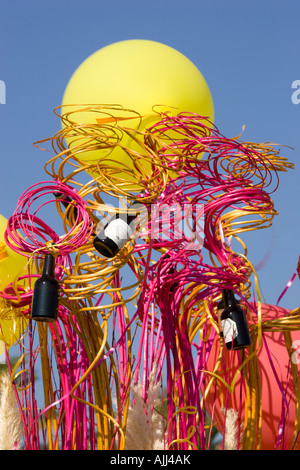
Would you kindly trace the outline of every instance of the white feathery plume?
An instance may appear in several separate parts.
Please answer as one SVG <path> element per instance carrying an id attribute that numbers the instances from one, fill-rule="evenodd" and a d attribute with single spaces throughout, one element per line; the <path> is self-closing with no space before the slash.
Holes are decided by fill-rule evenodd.
<path id="1" fill-rule="evenodd" d="M 6 372 L 0 374 L 0 450 L 19 450 L 22 433 L 22 426 L 20 414 L 9 374 Z"/>
<path id="2" fill-rule="evenodd" d="M 161 450 L 165 449 L 165 442 L 162 416 L 155 410 L 155 406 L 159 403 L 159 394 L 160 384 L 154 382 L 155 373 L 152 372 L 149 378 L 149 386 L 147 392 L 147 398 L 146 403 L 142 396 L 143 386 L 141 381 L 132 388 L 132 393 L 134 401 L 129 408 L 126 428 L 125 441 L 125 450 Z"/>
<path id="3" fill-rule="evenodd" d="M 238 442 L 238 435 L 239 429 L 238 422 L 238 412 L 231 408 L 226 410 L 223 407 L 221 410 L 223 414 L 225 414 L 226 418 L 225 423 L 224 449 L 225 450 L 237 450 Z M 240 437 L 240 443 L 242 438 L 242 431 Z M 242 428 L 242 426 L 239 427 Z"/>

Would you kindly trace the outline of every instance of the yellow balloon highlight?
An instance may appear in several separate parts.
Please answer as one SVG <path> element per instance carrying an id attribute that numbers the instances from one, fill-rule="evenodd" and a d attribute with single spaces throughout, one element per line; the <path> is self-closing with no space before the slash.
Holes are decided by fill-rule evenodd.
<path id="1" fill-rule="evenodd" d="M 68 147 L 78 160 L 92 164 L 108 165 L 118 167 L 120 163 L 132 170 L 134 166 L 131 157 L 123 149 L 124 147 L 142 153 L 141 147 L 135 141 L 135 137 L 144 139 L 138 135 L 162 119 L 162 113 L 176 115 L 181 112 L 195 113 L 213 120 L 213 101 L 207 84 L 203 76 L 196 66 L 182 54 L 169 46 L 157 42 L 145 40 L 128 40 L 115 43 L 96 51 L 81 64 L 70 79 L 63 96 L 62 107 L 63 126 L 74 127 L 65 137 Z M 78 146 L 84 141 L 91 144 L 91 149 L 78 151 Z M 130 178 L 130 174 L 121 173 L 120 177 Z M 98 127 L 99 132 L 95 140 L 94 134 Z M 97 108 L 101 104 L 103 108 Z"/>
<path id="2" fill-rule="evenodd" d="M 26 276 L 27 272 L 27 259 L 10 249 L 5 242 L 4 235 L 7 224 L 7 220 L 4 216 L 0 215 L 0 292 L 9 284 L 14 282 L 19 276 Z M 0 354 L 4 353 L 4 348 L 3 341 L 7 347 L 11 347 L 15 343 L 22 333 L 28 322 L 21 317 L 18 317 L 14 308 L 6 303 L 5 300 L 0 297 L 0 325 L 1 329 L 0 334 Z M 22 282 L 22 287 L 26 287 L 26 282 Z"/>

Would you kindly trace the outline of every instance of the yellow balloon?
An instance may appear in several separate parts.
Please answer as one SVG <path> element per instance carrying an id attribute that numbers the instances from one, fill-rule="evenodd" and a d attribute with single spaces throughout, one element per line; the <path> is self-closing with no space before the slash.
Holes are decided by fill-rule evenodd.
<path id="1" fill-rule="evenodd" d="M 7 220 L 4 216 L 0 215 L 0 292 L 9 284 L 15 281 L 16 278 L 22 276 L 26 276 L 27 272 L 26 268 L 28 259 L 22 256 L 10 249 L 5 242 L 4 235 L 7 224 Z M 22 317 L 15 318 L 13 307 L 7 307 L 7 306 L 2 298 L 0 298 L 0 325 L 1 329 L 0 334 L 0 355 L 3 348 L 2 340 L 8 348 L 15 343 L 22 333 L 27 323 Z M 24 287 L 26 282 L 21 285 Z"/>
<path id="2" fill-rule="evenodd" d="M 141 148 L 136 145 L 132 137 L 120 130 L 124 126 L 135 131 L 143 131 L 161 120 L 161 112 L 176 115 L 181 112 L 196 113 L 213 121 L 213 102 L 207 83 L 198 68 L 185 56 L 171 47 L 154 41 L 144 40 L 126 40 L 109 45 L 95 52 L 82 63 L 72 76 L 66 88 L 62 103 L 62 115 L 69 113 L 68 117 L 74 126 L 78 125 L 82 130 L 81 137 L 87 134 L 86 143 L 89 138 L 89 126 L 101 126 L 102 135 L 94 145 L 94 149 L 76 153 L 76 147 L 81 141 L 77 138 L 81 131 L 75 130 L 72 138 L 70 135 L 65 137 L 69 149 L 73 151 L 75 157 L 85 162 L 95 164 L 102 161 L 105 166 L 108 157 L 110 166 L 121 162 L 129 168 L 133 168 L 131 158 L 122 150 L 122 146 L 141 152 Z M 119 138 L 121 146 L 116 146 L 112 149 L 106 142 L 115 143 Z M 86 105 L 95 105 L 95 109 L 83 111 Z M 95 111 L 97 105 L 103 105 L 102 114 Z"/>

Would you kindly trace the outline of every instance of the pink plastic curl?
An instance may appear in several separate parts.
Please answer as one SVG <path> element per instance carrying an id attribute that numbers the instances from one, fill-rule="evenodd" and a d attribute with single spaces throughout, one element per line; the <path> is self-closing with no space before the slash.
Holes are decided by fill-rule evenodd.
<path id="1" fill-rule="evenodd" d="M 71 450 L 73 446 L 73 438 L 74 432 L 76 437 L 76 448 L 80 450 L 87 450 L 88 433 L 89 423 L 91 416 L 87 413 L 86 406 L 76 400 L 75 396 L 79 396 L 86 399 L 91 399 L 92 393 L 92 389 L 91 376 L 88 376 L 79 389 L 74 392 L 74 398 L 70 395 L 72 388 L 78 381 L 82 373 L 88 366 L 88 359 L 82 342 L 72 327 L 69 320 L 70 312 L 65 308 L 61 308 L 60 316 L 62 323 L 56 322 L 56 326 L 50 325 L 53 344 L 56 351 L 57 369 L 60 380 L 60 388 L 57 388 L 56 394 L 61 397 L 65 397 L 61 402 L 59 407 L 60 415 L 59 425 L 62 436 L 62 442 L 63 448 Z M 92 435 L 93 429 L 89 429 Z M 59 437 L 57 433 L 56 439 Z M 94 441 L 94 437 L 90 441 Z M 67 342 L 65 336 L 67 337 Z"/>
<path id="2" fill-rule="evenodd" d="M 150 133 L 146 139 L 149 146 L 153 145 L 153 137 L 164 140 L 168 143 L 162 147 L 161 152 L 168 161 L 168 167 L 178 169 L 178 150 L 187 158 L 182 166 L 182 175 L 192 174 L 194 177 L 198 177 L 200 185 L 207 178 L 202 173 L 207 170 L 211 171 L 211 175 L 216 183 L 220 177 L 223 181 L 227 179 L 240 179 L 230 174 L 230 170 L 222 168 L 220 161 L 226 159 L 231 160 L 234 165 L 236 156 L 243 164 L 243 175 L 240 180 L 254 187 L 262 186 L 265 188 L 269 187 L 275 176 L 276 184 L 272 192 L 277 189 L 279 182 L 276 167 L 268 157 L 253 147 L 249 147 L 236 138 L 226 138 L 208 118 L 192 113 L 184 112 L 174 116 L 166 116 L 159 122 L 149 129 Z M 213 168 L 209 169 L 209 164 L 213 159 Z M 200 157 L 202 153 L 206 153 L 204 160 Z M 290 164 L 282 162 L 282 166 Z M 253 180 L 257 177 L 258 181 Z"/>
<path id="3" fill-rule="evenodd" d="M 81 384 L 73 393 L 73 388 L 90 366 L 87 350 L 88 346 L 79 333 L 80 327 L 73 312 L 60 304 L 59 309 L 58 321 L 47 326 L 52 339 L 48 341 L 49 353 L 49 370 L 45 371 L 53 385 L 53 401 L 46 403 L 44 409 L 38 410 L 37 406 L 35 384 L 35 364 L 40 354 L 39 346 L 34 350 L 34 322 L 29 321 L 29 333 L 20 344 L 21 354 L 26 350 L 29 363 L 22 362 L 21 384 L 22 392 L 18 401 L 25 432 L 24 439 L 25 450 L 40 449 L 47 444 L 47 431 L 44 417 L 54 409 L 57 413 L 57 426 L 53 441 L 54 449 L 59 442 L 63 450 L 72 450 L 76 438 L 76 449 L 97 449 L 97 429 L 95 412 L 92 405 L 96 402 L 94 387 L 92 372 L 104 362 L 110 363 L 109 359 L 110 355 L 116 356 L 114 360 L 117 367 L 119 389 L 116 416 L 117 421 L 121 423 L 123 411 L 128 394 L 130 377 L 129 373 L 132 359 L 129 354 L 127 333 L 135 320 L 135 315 L 129 322 L 125 319 L 123 306 L 117 306 L 113 313 L 113 334 L 111 347 L 100 359 Z M 108 383 L 112 390 L 117 387 L 112 368 L 108 366 Z M 118 273 L 113 281 L 116 287 L 120 287 L 120 281 Z M 113 440 L 118 447 L 117 431 Z M 80 402 L 77 397 L 86 401 L 86 405 Z M 114 300 L 118 300 L 117 293 Z M 29 310 L 24 314 L 29 315 Z"/>
<path id="4" fill-rule="evenodd" d="M 93 404 L 92 377 L 89 375 L 77 391 L 71 397 L 71 391 L 83 372 L 88 366 L 88 359 L 83 344 L 70 320 L 70 311 L 60 304 L 59 309 L 59 320 L 53 325 L 49 325 L 52 341 L 50 342 L 51 348 L 49 352 L 49 372 L 52 378 L 54 397 L 57 402 L 50 404 L 57 409 L 57 426 L 56 433 L 53 437 L 54 449 L 59 442 L 63 450 L 72 450 L 75 436 L 77 449 L 82 450 L 87 449 L 89 441 L 91 450 L 95 450 L 94 410 L 76 400 L 76 395 Z M 26 337 L 28 342 L 27 349 L 28 365 L 24 359 L 20 365 L 21 369 L 20 380 L 21 393 L 14 387 L 24 429 L 24 450 L 44 449 L 47 444 L 47 431 L 44 426 L 44 413 L 47 413 L 49 406 L 41 413 L 38 408 L 35 381 L 35 365 L 40 353 L 39 348 L 34 348 L 34 332 L 33 323 L 29 321 L 29 333 Z M 24 352 L 24 344 L 20 343 L 21 352 Z M 11 366 L 7 354 L 7 361 L 10 372 Z"/>
<path id="5" fill-rule="evenodd" d="M 45 181 L 34 185 L 27 189 L 20 197 L 15 211 L 9 219 L 4 237 L 7 244 L 14 251 L 26 257 L 36 257 L 40 254 L 44 255 L 51 251 L 57 258 L 56 276 L 60 280 L 68 261 L 71 266 L 69 257 L 70 253 L 76 250 L 87 242 L 93 231 L 93 226 L 86 208 L 85 202 L 73 188 L 61 182 Z M 56 201 L 54 193 L 61 193 L 60 200 L 72 205 L 76 208 L 76 218 L 73 226 L 67 233 L 62 236 L 58 236 L 54 230 L 40 218 L 37 215 L 38 211 L 45 205 Z M 41 197 L 48 197 L 51 195 L 50 199 L 46 202 L 44 202 L 33 211 L 31 206 Z"/>
<path id="6" fill-rule="evenodd" d="M 262 210 L 272 215 L 273 203 L 269 196 L 271 183 L 274 178 L 278 181 L 276 168 L 264 154 L 234 139 L 228 139 L 221 135 L 216 127 L 201 117 L 184 113 L 176 117 L 167 117 L 153 127 L 147 139 L 150 148 L 154 141 L 153 135 L 161 141 L 172 132 L 172 138 L 161 151 L 169 162 L 168 167 L 178 166 L 178 151 L 187 158 L 181 162 L 181 177 L 174 180 L 167 186 L 157 203 L 172 206 L 175 202 L 182 206 L 188 201 L 191 205 L 199 203 L 204 204 L 205 227 L 204 238 L 204 247 L 218 258 L 220 266 L 215 268 L 202 262 L 201 249 L 192 251 L 187 249 L 184 237 L 176 237 L 173 232 L 168 239 L 158 232 L 151 242 L 135 244 L 135 253 L 156 249 L 167 250 L 168 257 L 163 256 L 156 264 L 150 267 L 147 261 L 143 261 L 146 279 L 140 299 L 138 311 L 142 324 L 141 340 L 138 353 L 136 377 L 141 370 L 143 381 L 145 399 L 148 379 L 155 356 L 157 363 L 157 379 L 158 381 L 165 363 L 167 371 L 167 396 L 168 404 L 169 442 L 176 437 L 184 438 L 191 425 L 196 429 L 195 415 L 183 412 L 178 415 L 180 422 L 180 436 L 176 435 L 175 409 L 172 394 L 177 389 L 179 409 L 185 406 L 196 407 L 200 415 L 198 430 L 191 439 L 192 444 L 197 445 L 197 433 L 200 439 L 201 448 L 205 447 L 204 416 L 200 409 L 199 398 L 204 377 L 207 360 L 213 337 L 205 342 L 200 340 L 198 345 L 189 343 L 185 312 L 181 312 L 179 308 L 181 300 L 192 292 L 193 286 L 201 285 L 205 286 L 191 300 L 186 312 L 191 311 L 194 307 L 197 316 L 197 302 L 205 299 L 210 302 L 211 314 L 214 315 L 211 300 L 221 293 L 222 288 L 231 288 L 247 282 L 247 269 L 243 260 L 231 250 L 229 240 L 225 246 L 226 234 L 222 232 L 221 216 L 228 210 L 241 209 L 251 215 Z M 153 305 L 158 305 L 160 314 L 153 315 Z M 194 361 L 192 352 L 194 346 L 198 352 Z M 182 442 L 178 448 L 188 448 L 187 442 Z M 184 370 L 184 388 L 180 377 Z M 163 214 L 160 221 L 163 229 L 164 221 Z"/>
<path id="7" fill-rule="evenodd" d="M 0 297 L 6 300 L 11 306 L 18 308 L 22 308 L 31 305 L 32 297 L 32 289 L 26 289 L 20 285 L 16 285 L 16 286 L 11 283 L 4 288 L 0 293 Z M 20 284 L 24 280 L 29 280 L 40 277 L 39 275 L 34 275 L 30 274 L 29 276 L 22 276 L 17 279 Z"/>

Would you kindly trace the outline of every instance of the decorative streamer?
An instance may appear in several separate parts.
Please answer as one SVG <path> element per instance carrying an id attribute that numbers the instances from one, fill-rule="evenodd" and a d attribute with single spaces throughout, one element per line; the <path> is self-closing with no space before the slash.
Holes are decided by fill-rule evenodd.
<path id="1" fill-rule="evenodd" d="M 90 107 L 99 117 L 96 124 L 77 125 L 72 120 L 72 111 L 60 116 L 65 126 L 51 138 L 38 142 L 38 146 L 49 143 L 55 154 L 45 165 L 45 172 L 51 180 L 34 185 L 21 195 L 14 213 L 8 221 L 5 241 L 10 248 L 28 258 L 31 276 L 33 263 L 41 273 L 40 259 L 47 252 L 54 254 L 61 291 L 58 322 L 48 324 L 35 324 L 30 320 L 26 331 L 19 342 L 20 360 L 16 369 L 9 367 L 24 429 L 23 445 L 25 449 L 115 449 L 134 448 L 134 425 L 143 422 L 159 423 L 159 445 L 171 450 L 207 449 L 212 426 L 207 426 L 207 398 L 222 382 L 228 393 L 241 386 L 246 393 L 245 416 L 236 443 L 237 448 L 260 448 L 259 437 L 262 427 L 262 414 L 257 356 L 266 330 L 285 332 L 287 349 L 290 345 L 290 331 L 299 329 L 299 311 L 285 317 L 267 320 L 261 317 L 261 296 L 256 272 L 247 257 L 247 248 L 242 238 L 244 232 L 268 228 L 277 213 L 270 195 L 278 188 L 278 173 L 293 167 L 270 143 L 258 144 L 225 137 L 210 121 L 199 115 L 184 113 L 174 116 L 161 114 L 160 122 L 143 132 L 127 129 L 122 119 L 110 120 L 110 107 L 97 105 Z M 216 308 L 223 289 L 232 289 L 242 304 L 247 307 L 252 344 L 247 356 L 243 357 L 234 378 L 225 374 Z M 113 214 L 124 213 L 132 201 L 142 201 L 147 208 L 147 220 L 141 221 L 135 233 L 114 258 L 108 260 L 93 249 L 93 238 L 99 227 Z M 19 315 L 30 318 L 30 293 L 21 291 L 17 280 L 0 293 L 9 305 L 18 302 Z M 59 235 L 38 214 L 51 202 L 62 222 L 63 233 Z M 82 162 L 81 154 L 98 147 L 112 150 L 101 162 Z M 131 160 L 134 170 L 120 161 L 114 161 L 113 150 L 118 145 Z M 35 371 L 39 363 L 42 371 L 43 400 L 39 403 L 35 381 Z M 124 133 L 130 134 L 141 151 L 122 147 L 119 138 Z M 216 343 L 220 344 L 220 352 L 212 371 L 208 367 L 210 353 Z M 71 135 L 78 145 L 67 148 L 63 140 Z M 277 447 L 286 423 L 283 416 L 277 436 Z M 299 417 L 299 386 L 293 393 Z M 161 387 L 161 410 L 156 403 L 157 393 Z M 278 382 L 282 397 L 286 400 L 286 392 Z M 254 305 L 252 299 L 252 277 L 254 277 Z M 297 380 L 297 366 L 291 372 Z M 126 173 L 132 175 L 129 182 L 125 178 Z"/>

